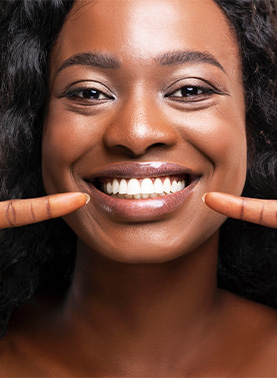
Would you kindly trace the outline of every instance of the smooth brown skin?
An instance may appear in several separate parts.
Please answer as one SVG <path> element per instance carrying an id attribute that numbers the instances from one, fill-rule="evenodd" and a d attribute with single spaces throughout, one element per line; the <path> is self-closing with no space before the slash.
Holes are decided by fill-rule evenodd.
<path id="1" fill-rule="evenodd" d="M 206 207 L 201 199 L 205 193 L 214 191 L 240 195 L 245 181 L 246 161 L 245 112 L 238 45 L 222 13 L 212 0 L 115 0 L 76 2 L 52 52 L 49 101 L 43 139 L 43 174 L 45 187 L 48 193 L 71 191 L 89 192 L 89 187 L 81 178 L 99 168 L 116 163 L 162 161 L 187 165 L 202 175 L 192 194 L 180 209 L 158 221 L 127 223 L 103 212 L 92 196 L 88 205 L 64 218 L 79 237 L 75 273 L 72 285 L 64 298 L 37 299 L 18 313 L 7 335 L 0 343 L 2 376 L 49 377 L 115 376 L 120 377 L 239 377 L 277 376 L 277 320 L 275 311 L 218 289 L 216 283 L 218 228 L 226 218 Z M 182 49 L 209 52 L 220 62 L 225 72 L 212 64 L 191 62 L 167 66 L 157 66 L 154 59 L 157 55 Z M 70 66 L 57 73 L 64 60 L 75 54 L 89 51 L 109 53 L 118 58 L 123 66 L 116 70 L 79 65 Z M 207 82 L 221 88 L 221 94 L 210 94 L 194 102 L 182 102 L 164 95 L 185 85 L 203 85 Z M 116 100 L 106 99 L 97 105 L 61 95 L 66 88 L 76 88 L 82 79 L 83 85 L 114 93 Z M 208 204 L 212 198 L 210 193 L 205 197 Z"/>
<path id="2" fill-rule="evenodd" d="M 84 206 L 89 200 L 89 196 L 83 193 L 61 193 L 63 194 L 58 194 L 37 198 L 21 200 L 16 200 L 4 201 L 0 203 L 0 228 L 18 227 L 24 225 L 35 223 L 66 215 Z"/>
<path id="3" fill-rule="evenodd" d="M 203 199 L 207 206 L 220 213 L 236 219 L 244 220 L 250 222 L 269 227 L 277 228 L 277 200 L 259 200 L 251 198 L 241 197 L 236 196 L 223 193 L 207 193 Z"/>

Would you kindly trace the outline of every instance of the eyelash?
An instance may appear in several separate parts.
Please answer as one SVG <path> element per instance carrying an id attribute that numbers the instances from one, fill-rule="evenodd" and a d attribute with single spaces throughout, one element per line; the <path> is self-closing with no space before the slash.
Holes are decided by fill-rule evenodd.
<path id="1" fill-rule="evenodd" d="M 93 88 L 77 88 L 75 89 L 66 91 L 63 96 L 69 98 L 73 98 L 81 100 L 94 101 L 99 101 L 111 99 L 114 99 L 114 97 L 110 95 L 105 94 L 105 93 L 97 89 Z M 84 96 L 85 91 L 86 92 L 93 92 L 95 96 L 96 95 L 99 97 L 95 98 L 92 99 Z M 83 96 L 80 95 L 82 92 Z"/>
<path id="2" fill-rule="evenodd" d="M 215 88 L 207 87 L 196 85 L 185 85 L 180 88 L 176 90 L 165 95 L 166 98 L 170 98 L 176 100 L 176 101 L 189 102 L 194 102 L 201 101 L 208 97 L 210 95 L 215 94 L 219 94 L 219 93 Z M 176 94 L 180 93 L 180 95 Z M 183 92 L 186 91 L 186 93 Z"/>
<path id="3" fill-rule="evenodd" d="M 185 85 L 165 95 L 164 97 L 176 101 L 185 103 L 188 102 L 199 102 L 204 100 L 211 95 L 216 94 L 221 94 L 215 88 L 198 85 Z M 97 89 L 93 88 L 75 88 L 77 89 L 68 90 L 60 97 L 64 97 L 81 101 L 87 105 L 95 105 L 106 101 L 116 99 L 111 95 L 109 95 Z M 89 93 L 92 97 L 94 94 L 95 98 L 90 98 Z"/>

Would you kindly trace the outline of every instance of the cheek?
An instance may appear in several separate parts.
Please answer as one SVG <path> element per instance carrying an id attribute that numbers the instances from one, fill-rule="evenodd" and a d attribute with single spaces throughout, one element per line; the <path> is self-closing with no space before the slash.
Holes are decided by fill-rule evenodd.
<path id="1" fill-rule="evenodd" d="M 65 111 L 61 106 L 52 105 L 50 104 L 48 115 L 44 121 L 43 144 L 43 153 L 51 155 L 49 157 L 54 154 L 56 159 L 63 161 L 68 161 L 76 159 L 82 154 L 84 144 L 87 139 L 87 135 L 89 128 L 83 117 L 81 115 L 75 114 L 69 111 Z"/>
<path id="2" fill-rule="evenodd" d="M 206 120 L 206 129 L 203 137 L 194 142 L 198 144 L 198 148 L 213 162 L 215 170 L 216 169 L 224 170 L 226 174 L 226 178 L 236 172 L 245 172 L 246 168 L 247 145 L 246 138 L 244 117 L 236 118 L 235 117 L 225 113 L 221 117 L 219 112 L 217 119 L 214 117 Z"/>
<path id="3" fill-rule="evenodd" d="M 73 189 L 70 185 L 73 181 L 72 172 L 74 162 L 78 160 L 81 156 L 85 154 L 88 148 L 93 148 L 93 145 L 87 146 L 88 142 L 87 132 L 89 129 L 82 119 L 80 115 L 73 116 L 72 114 L 50 104 L 48 111 L 48 115 L 44 122 L 44 127 L 42 143 L 42 166 L 43 180 L 45 188 L 48 193 Z"/>
<path id="4" fill-rule="evenodd" d="M 218 112 L 218 116 L 217 123 L 214 129 L 212 127 L 207 139 L 207 143 L 212 145 L 213 149 L 209 152 L 215 164 L 215 170 L 218 170 L 217 180 L 222 180 L 222 191 L 229 192 L 235 194 L 241 194 L 245 183 L 247 166 L 247 142 L 245 126 L 245 120 L 244 109 L 234 108 L 231 107 Z"/>
<path id="5" fill-rule="evenodd" d="M 185 120 L 181 117 L 175 118 L 176 126 L 179 122 L 179 129 L 183 139 L 193 146 L 204 159 L 209 162 L 210 172 L 206 172 L 211 180 L 211 184 L 209 190 L 229 192 L 235 194 L 241 194 L 245 182 L 247 165 L 247 142 L 245 126 L 245 117 L 243 101 L 233 105 L 227 98 L 226 104 L 222 103 L 218 106 L 213 106 L 197 113 L 187 114 Z"/>

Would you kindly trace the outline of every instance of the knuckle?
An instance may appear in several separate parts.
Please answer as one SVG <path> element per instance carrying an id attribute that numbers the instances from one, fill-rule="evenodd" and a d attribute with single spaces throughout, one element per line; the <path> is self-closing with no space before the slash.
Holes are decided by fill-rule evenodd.
<path id="1" fill-rule="evenodd" d="M 49 197 L 46 197 L 46 206 L 47 212 L 49 219 L 53 218 L 53 214 L 52 213 L 50 201 Z"/>
<path id="2" fill-rule="evenodd" d="M 243 219 L 244 215 L 245 203 L 246 200 L 243 198 L 240 205 L 240 212 L 239 219 Z"/>
<path id="3" fill-rule="evenodd" d="M 7 205 L 5 213 L 6 220 L 10 227 L 15 227 L 16 223 L 16 212 L 14 206 L 14 201 L 12 200 L 10 200 Z"/>
<path id="4" fill-rule="evenodd" d="M 31 199 L 30 201 L 30 213 L 34 222 L 36 222 L 36 218 L 33 208 L 33 204 Z"/>

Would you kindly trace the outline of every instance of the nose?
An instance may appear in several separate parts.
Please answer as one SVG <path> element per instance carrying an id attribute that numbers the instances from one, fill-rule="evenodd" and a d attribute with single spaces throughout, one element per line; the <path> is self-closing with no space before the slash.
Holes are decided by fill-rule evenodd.
<path id="1" fill-rule="evenodd" d="M 106 131 L 104 138 L 104 142 L 107 148 L 118 153 L 123 153 L 133 157 L 139 157 L 158 147 L 165 149 L 173 146 L 177 141 L 177 133 L 157 104 L 148 97 L 134 96 L 120 106 Z"/>

